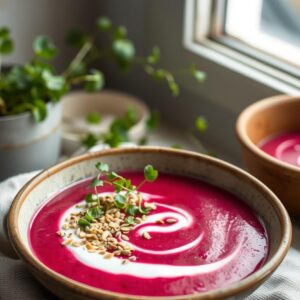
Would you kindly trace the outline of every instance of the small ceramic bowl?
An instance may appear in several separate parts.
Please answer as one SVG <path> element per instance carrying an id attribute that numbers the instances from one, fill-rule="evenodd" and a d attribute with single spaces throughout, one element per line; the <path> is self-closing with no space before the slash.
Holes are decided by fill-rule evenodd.
<path id="1" fill-rule="evenodd" d="M 149 147 L 139 147 L 135 148 L 122 148 L 106 150 L 96 153 L 92 153 L 70 159 L 42 172 L 23 187 L 14 200 L 9 214 L 8 221 L 9 236 L 18 254 L 36 278 L 46 287 L 62 299 L 158 299 L 162 300 L 213 299 L 244 299 L 245 295 L 249 294 L 274 272 L 287 253 L 291 240 L 291 226 L 289 217 L 284 207 L 275 195 L 265 186 L 251 175 L 236 167 L 220 160 L 192 152 L 167 148 Z M 49 194 L 54 193 L 67 186 L 84 178 L 96 175 L 94 165 L 100 160 L 108 164 L 118 172 L 124 170 L 142 170 L 145 165 L 149 163 L 154 165 L 159 171 L 197 178 L 229 191 L 233 193 L 254 210 L 259 217 L 264 221 L 270 242 L 270 252 L 266 263 L 259 269 L 245 279 L 216 290 L 185 296 L 155 297 L 135 296 L 111 292 L 101 289 L 97 289 L 70 279 L 53 271 L 40 262 L 30 248 L 28 237 L 28 228 L 32 217 L 38 207 L 47 199 Z"/>
<path id="2" fill-rule="evenodd" d="M 129 108 L 131 108 L 135 111 L 137 118 L 137 122 L 129 131 L 129 137 L 132 142 L 136 142 L 144 136 L 145 132 L 145 122 L 149 116 L 149 110 L 142 100 L 126 93 L 108 90 L 104 90 L 96 93 L 89 93 L 82 91 L 75 91 L 68 94 L 62 98 L 63 110 L 62 139 L 62 150 L 65 155 L 71 155 L 82 146 L 81 142 L 88 131 L 99 135 L 106 132 L 114 118 L 124 116 Z M 93 113 L 96 112 L 101 116 L 101 122 L 98 124 L 90 124 L 85 120 L 89 113 Z"/>
<path id="3" fill-rule="evenodd" d="M 261 100 L 250 106 L 243 111 L 238 118 L 236 127 L 237 135 L 242 146 L 244 159 L 246 165 L 249 171 L 268 186 L 279 198 L 284 204 L 290 213 L 296 215 L 300 215 L 300 168 L 281 161 L 267 154 L 257 146 L 264 138 L 276 134 L 287 132 L 300 132 L 300 120 L 299 116 L 300 108 L 300 97 L 294 97 L 285 95 L 281 95 Z"/>

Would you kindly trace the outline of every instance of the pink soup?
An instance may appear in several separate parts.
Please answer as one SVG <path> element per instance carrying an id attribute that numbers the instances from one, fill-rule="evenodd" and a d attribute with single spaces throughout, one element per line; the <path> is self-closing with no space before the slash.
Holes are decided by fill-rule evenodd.
<path id="1" fill-rule="evenodd" d="M 56 235 L 66 214 L 73 206 L 82 201 L 89 188 L 90 180 L 85 180 L 64 190 L 49 199 L 36 213 L 31 223 L 29 233 L 32 250 L 41 262 L 51 269 L 62 275 L 90 286 L 110 291 L 134 295 L 159 296 L 184 295 L 202 292 L 224 287 L 248 276 L 263 265 L 267 258 L 269 245 L 266 231 L 262 223 L 250 208 L 230 193 L 200 181 L 180 176 L 161 174 L 156 182 L 144 185 L 141 190 L 144 199 L 155 203 L 157 208 L 150 213 L 145 222 L 137 225 L 129 235 L 129 241 L 134 247 L 134 254 L 137 260 L 124 264 L 120 263 L 120 258 L 103 259 L 102 255 L 87 252 L 84 248 L 65 247 L 61 246 L 62 238 Z M 136 184 L 143 179 L 143 173 L 123 173 Z M 151 239 L 142 239 L 138 233 L 142 230 L 147 230 L 151 235 Z M 158 224 L 157 219 L 165 219 L 169 217 L 176 221 L 170 223 Z M 102 192 L 112 191 L 109 186 L 101 188 Z"/>
<path id="2" fill-rule="evenodd" d="M 268 137 L 261 142 L 259 146 L 263 151 L 272 156 L 282 161 L 300 167 L 300 133 L 285 133 L 277 135 Z"/>

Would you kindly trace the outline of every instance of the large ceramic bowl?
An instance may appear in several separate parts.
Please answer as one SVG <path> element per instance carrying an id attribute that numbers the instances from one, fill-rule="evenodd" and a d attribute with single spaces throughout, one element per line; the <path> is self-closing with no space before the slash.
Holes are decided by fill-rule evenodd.
<path id="1" fill-rule="evenodd" d="M 237 121 L 236 129 L 239 140 L 242 146 L 244 159 L 246 165 L 249 171 L 268 186 L 276 194 L 286 207 L 291 214 L 300 215 L 300 168 L 281 161 L 267 154 L 257 146 L 264 138 L 276 134 L 288 132 L 300 132 L 300 120 L 299 116 L 300 108 L 300 97 L 294 97 L 285 95 L 281 95 L 261 100 L 246 108 L 240 115 Z"/>
<path id="2" fill-rule="evenodd" d="M 115 149 L 79 156 L 61 163 L 41 173 L 32 180 L 19 192 L 14 201 L 9 214 L 8 225 L 10 238 L 18 254 L 36 278 L 45 286 L 60 298 L 67 299 L 161 299 L 167 300 L 190 299 L 241 299 L 250 293 L 272 274 L 281 262 L 288 251 L 291 239 L 291 226 L 288 214 L 279 200 L 266 186 L 250 175 L 234 166 L 217 159 L 191 152 L 165 148 L 147 147 L 139 147 L 140 148 Z M 247 278 L 223 288 L 211 291 L 187 296 L 163 297 L 149 297 L 125 295 L 94 288 L 71 280 L 49 269 L 39 261 L 30 248 L 28 237 L 28 227 L 35 210 L 47 199 L 49 195 L 71 184 L 84 178 L 96 175 L 94 165 L 99 160 L 110 164 L 111 168 L 117 171 L 128 170 L 141 170 L 148 163 L 153 164 L 159 171 L 188 176 L 200 179 L 234 193 L 255 211 L 258 216 L 264 221 L 270 240 L 270 251 L 269 256 L 265 264 Z"/>
<path id="3" fill-rule="evenodd" d="M 134 110 L 137 118 L 137 122 L 128 132 L 130 141 L 137 142 L 145 135 L 146 131 L 145 123 L 149 116 L 149 110 L 145 103 L 137 97 L 121 92 L 109 90 L 105 90 L 95 93 L 90 93 L 83 91 L 74 91 L 69 93 L 62 98 L 63 112 L 62 137 L 62 149 L 64 154 L 71 155 L 82 146 L 82 141 L 88 132 L 91 132 L 97 135 L 106 133 L 112 121 L 117 117 L 123 117 L 129 108 Z M 99 124 L 89 124 L 85 121 L 88 114 L 97 112 L 99 114 L 102 120 Z"/>

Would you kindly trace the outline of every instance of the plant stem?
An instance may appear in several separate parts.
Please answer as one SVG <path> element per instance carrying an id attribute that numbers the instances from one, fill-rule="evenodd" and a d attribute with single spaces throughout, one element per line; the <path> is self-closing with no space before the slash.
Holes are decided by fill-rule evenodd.
<path id="1" fill-rule="evenodd" d="M 91 74 L 87 75 L 85 75 L 73 78 L 69 80 L 69 83 L 72 84 L 78 84 L 84 81 L 93 81 L 95 77 L 95 76 Z"/>
<path id="2" fill-rule="evenodd" d="M 97 201 L 99 207 L 100 205 L 100 198 L 98 193 L 97 186 L 94 187 L 94 189 L 97 197 Z M 97 177 L 98 179 L 99 181 L 100 179 L 101 174 L 99 173 Z"/>
<path id="3" fill-rule="evenodd" d="M 192 131 L 188 131 L 188 133 L 187 133 L 190 138 L 190 139 L 198 146 L 196 147 L 200 149 L 197 151 L 202 153 L 205 148 L 201 142 L 195 135 Z"/>
<path id="4" fill-rule="evenodd" d="M 148 181 L 145 179 L 136 187 L 136 190 L 139 190 L 145 183 L 146 182 Z"/>
<path id="5" fill-rule="evenodd" d="M 69 66 L 66 70 L 62 75 L 62 76 L 67 77 L 70 73 L 84 58 L 90 50 L 92 48 L 93 44 L 91 41 L 86 41 L 80 50 L 71 62 Z"/>
<path id="6" fill-rule="evenodd" d="M 117 185 L 123 189 L 129 192 L 138 192 L 135 190 L 131 190 L 117 183 L 114 183 L 116 185 Z M 113 184 L 113 182 L 105 180 L 103 181 L 108 184 L 113 185 Z"/>

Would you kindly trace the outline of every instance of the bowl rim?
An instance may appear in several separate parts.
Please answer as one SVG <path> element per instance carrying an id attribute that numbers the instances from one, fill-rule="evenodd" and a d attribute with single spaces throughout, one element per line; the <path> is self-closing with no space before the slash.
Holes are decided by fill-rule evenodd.
<path id="1" fill-rule="evenodd" d="M 83 90 L 75 90 L 68 93 L 63 96 L 61 100 L 62 103 L 67 99 L 74 96 L 79 98 L 87 96 L 97 97 L 97 96 L 101 97 L 106 96 L 117 97 L 128 100 L 136 107 L 137 105 L 141 110 L 141 114 L 140 118 L 128 131 L 131 132 L 136 130 L 144 126 L 145 121 L 149 118 L 150 114 L 150 109 L 142 99 L 132 94 L 118 90 L 112 89 L 104 89 L 102 90 L 91 94 Z M 81 141 L 80 134 L 74 132 L 64 131 L 64 125 L 62 122 L 61 129 L 62 139 L 71 142 L 76 142 L 76 143 Z M 64 114 L 62 111 L 62 118 L 64 118 Z M 62 105 L 62 109 L 64 108 Z"/>
<path id="2" fill-rule="evenodd" d="M 42 172 L 37 175 L 24 186 L 18 193 L 14 199 L 8 215 L 8 229 L 9 237 L 16 251 L 23 261 L 32 269 L 36 269 L 46 276 L 51 278 L 57 284 L 62 285 L 67 289 L 85 296 L 99 298 L 104 296 L 108 299 L 141 299 L 146 300 L 155 299 L 168 300 L 191 299 L 222 299 L 226 297 L 237 295 L 257 286 L 276 270 L 286 255 L 291 243 L 292 235 L 292 228 L 289 216 L 283 205 L 274 193 L 256 178 L 245 171 L 224 161 L 205 155 L 190 151 L 174 149 L 164 147 L 142 146 L 144 147 L 124 148 L 115 148 L 86 154 L 72 158 L 57 164 Z M 278 217 L 281 228 L 281 234 L 278 245 L 272 257 L 259 269 L 247 277 L 226 287 L 197 294 L 174 296 L 144 296 L 119 293 L 97 288 L 75 281 L 52 270 L 38 260 L 36 256 L 23 245 L 17 223 L 21 206 L 31 191 L 35 187 L 44 180 L 57 173 L 61 170 L 78 163 L 108 155 L 112 155 L 142 153 L 161 153 L 208 161 L 215 166 L 237 173 L 250 183 L 254 184 L 268 200 L 273 207 Z"/>
<path id="3" fill-rule="evenodd" d="M 282 104 L 286 104 L 291 103 L 300 102 L 300 96 L 279 95 L 265 98 L 247 107 L 240 113 L 236 122 L 236 134 L 241 144 L 246 148 L 252 153 L 273 165 L 277 167 L 283 168 L 292 172 L 296 173 L 296 175 L 300 175 L 300 168 L 291 164 L 282 161 L 266 153 L 262 150 L 255 144 L 251 140 L 248 136 L 246 131 L 246 127 L 249 120 L 256 112 L 261 111 L 267 108 L 273 107 Z"/>

